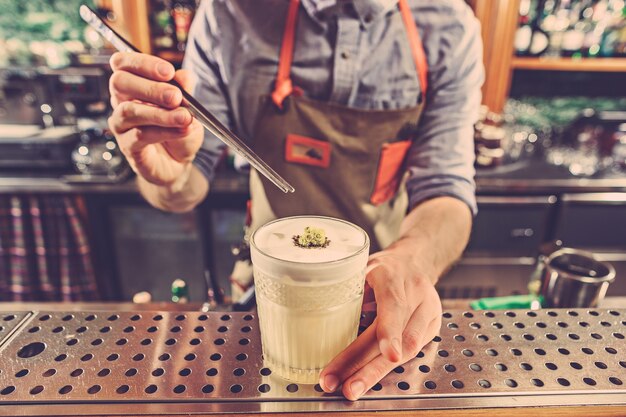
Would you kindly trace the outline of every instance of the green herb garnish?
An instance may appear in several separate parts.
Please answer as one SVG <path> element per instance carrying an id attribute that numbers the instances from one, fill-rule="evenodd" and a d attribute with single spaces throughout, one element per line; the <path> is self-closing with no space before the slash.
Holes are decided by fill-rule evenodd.
<path id="1" fill-rule="evenodd" d="M 293 238 L 294 244 L 299 247 L 306 248 L 326 248 L 330 244 L 330 240 L 326 236 L 325 231 L 321 228 L 309 227 L 305 227 L 303 235 L 294 235 Z"/>

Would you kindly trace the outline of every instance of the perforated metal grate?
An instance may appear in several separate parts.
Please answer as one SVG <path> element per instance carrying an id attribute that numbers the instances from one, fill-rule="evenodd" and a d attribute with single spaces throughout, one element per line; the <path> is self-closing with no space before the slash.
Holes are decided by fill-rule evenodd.
<path id="1" fill-rule="evenodd" d="M 16 312 L 10 312 L 4 313 L 4 312 L 0 314 L 0 347 L 3 345 L 13 332 L 27 316 L 32 313 Z"/>
<path id="2" fill-rule="evenodd" d="M 257 322 L 254 314 L 241 313 L 91 312 L 37 312 L 21 326 L 19 332 L 0 349 L 0 406 L 14 404 L 89 403 L 160 402 L 246 402 L 267 403 L 277 401 L 317 402 L 339 400 L 341 396 L 323 394 L 318 386 L 294 384 L 276 377 L 263 365 Z M 477 312 L 449 311 L 444 313 L 441 333 L 415 359 L 397 368 L 366 395 L 369 400 L 396 398 L 444 398 L 561 395 L 576 393 L 593 394 L 619 394 L 626 405 L 626 310 L 561 310 Z M 24 317 L 25 313 L 15 313 L 16 319 L 1 322 L 0 327 Z M 290 411 L 317 410 L 303 404 Z M 281 411 L 270 407 L 267 411 Z"/>

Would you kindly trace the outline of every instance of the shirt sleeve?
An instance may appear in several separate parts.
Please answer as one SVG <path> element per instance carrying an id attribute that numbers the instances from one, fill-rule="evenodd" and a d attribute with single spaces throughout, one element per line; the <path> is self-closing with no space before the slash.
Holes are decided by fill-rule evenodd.
<path id="1" fill-rule="evenodd" d="M 482 45 L 479 25 L 470 8 L 461 2 L 444 1 L 452 6 L 439 8 L 431 7 L 418 8 L 414 13 L 422 38 L 429 65 L 428 79 L 429 83 L 424 111 L 417 129 L 417 136 L 407 155 L 407 169 L 409 173 L 407 187 L 411 209 L 423 201 L 439 196 L 452 196 L 466 203 L 475 216 L 477 209 L 475 194 L 473 125 L 477 119 L 481 98 L 480 88 L 484 79 L 484 71 L 482 61 Z"/>
<path id="2" fill-rule="evenodd" d="M 182 68 L 189 70 L 194 75 L 195 83 L 191 94 L 225 125 L 232 130 L 232 119 L 228 100 L 226 78 L 222 72 L 224 66 L 220 64 L 221 58 L 219 33 L 215 24 L 212 1 L 202 1 L 198 9 L 195 18 L 191 26 Z M 205 176 L 209 181 L 213 178 L 216 166 L 225 150 L 225 145 L 218 138 L 205 129 L 203 143 L 193 163 Z"/>

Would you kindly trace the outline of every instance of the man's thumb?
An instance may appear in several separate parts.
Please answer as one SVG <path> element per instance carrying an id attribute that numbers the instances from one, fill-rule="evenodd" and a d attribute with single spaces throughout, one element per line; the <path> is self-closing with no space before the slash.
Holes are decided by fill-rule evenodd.
<path id="1" fill-rule="evenodd" d="M 195 76 L 190 71 L 182 69 L 184 70 L 178 70 L 175 75 L 175 79 L 183 88 L 186 92 L 191 93 L 195 85 Z"/>

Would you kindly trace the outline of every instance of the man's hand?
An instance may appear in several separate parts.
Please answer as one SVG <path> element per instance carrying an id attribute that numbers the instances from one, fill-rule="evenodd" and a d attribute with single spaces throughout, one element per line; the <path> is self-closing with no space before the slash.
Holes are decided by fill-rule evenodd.
<path id="1" fill-rule="evenodd" d="M 364 311 L 371 304 L 375 302 L 377 309 L 377 316 L 372 325 L 361 334 L 354 342 L 327 365 L 320 375 L 320 385 L 327 392 L 333 392 L 343 383 L 342 394 L 350 400 L 356 400 L 386 375 L 399 365 L 413 359 L 419 352 L 440 331 L 442 309 L 440 300 L 433 283 L 436 277 L 429 276 L 434 272 L 426 270 L 415 262 L 411 250 L 415 246 L 408 240 L 404 241 L 400 240 L 387 249 L 372 255 L 369 260 L 364 299 Z"/>
<path id="2" fill-rule="evenodd" d="M 364 300 L 364 310 L 375 301 L 377 316 L 373 323 L 349 346 L 328 364 L 320 376 L 320 385 L 327 392 L 333 392 L 343 384 L 342 392 L 349 400 L 356 400 L 397 366 L 414 358 L 420 350 L 436 336 L 440 329 L 442 309 L 440 300 L 434 286 L 439 277 L 460 256 L 468 241 L 472 221 L 471 212 L 465 203 L 453 197 L 442 196 L 427 200 L 415 207 L 404 219 L 400 232 L 400 238 L 386 249 L 370 256 Z"/>
<path id="3" fill-rule="evenodd" d="M 109 120 L 109 125 L 129 163 L 135 172 L 149 183 L 161 186 L 170 186 L 177 182 L 183 182 L 189 177 L 191 170 L 191 163 L 202 144 L 203 130 L 199 122 L 193 118 L 187 109 L 181 108 L 182 94 L 179 89 L 166 82 L 174 78 L 186 89 L 190 89 L 192 84 L 190 74 L 184 70 L 176 71 L 170 63 L 157 57 L 138 53 L 114 53 L 110 61 L 113 74 L 110 79 L 111 104 L 114 110 Z"/>

